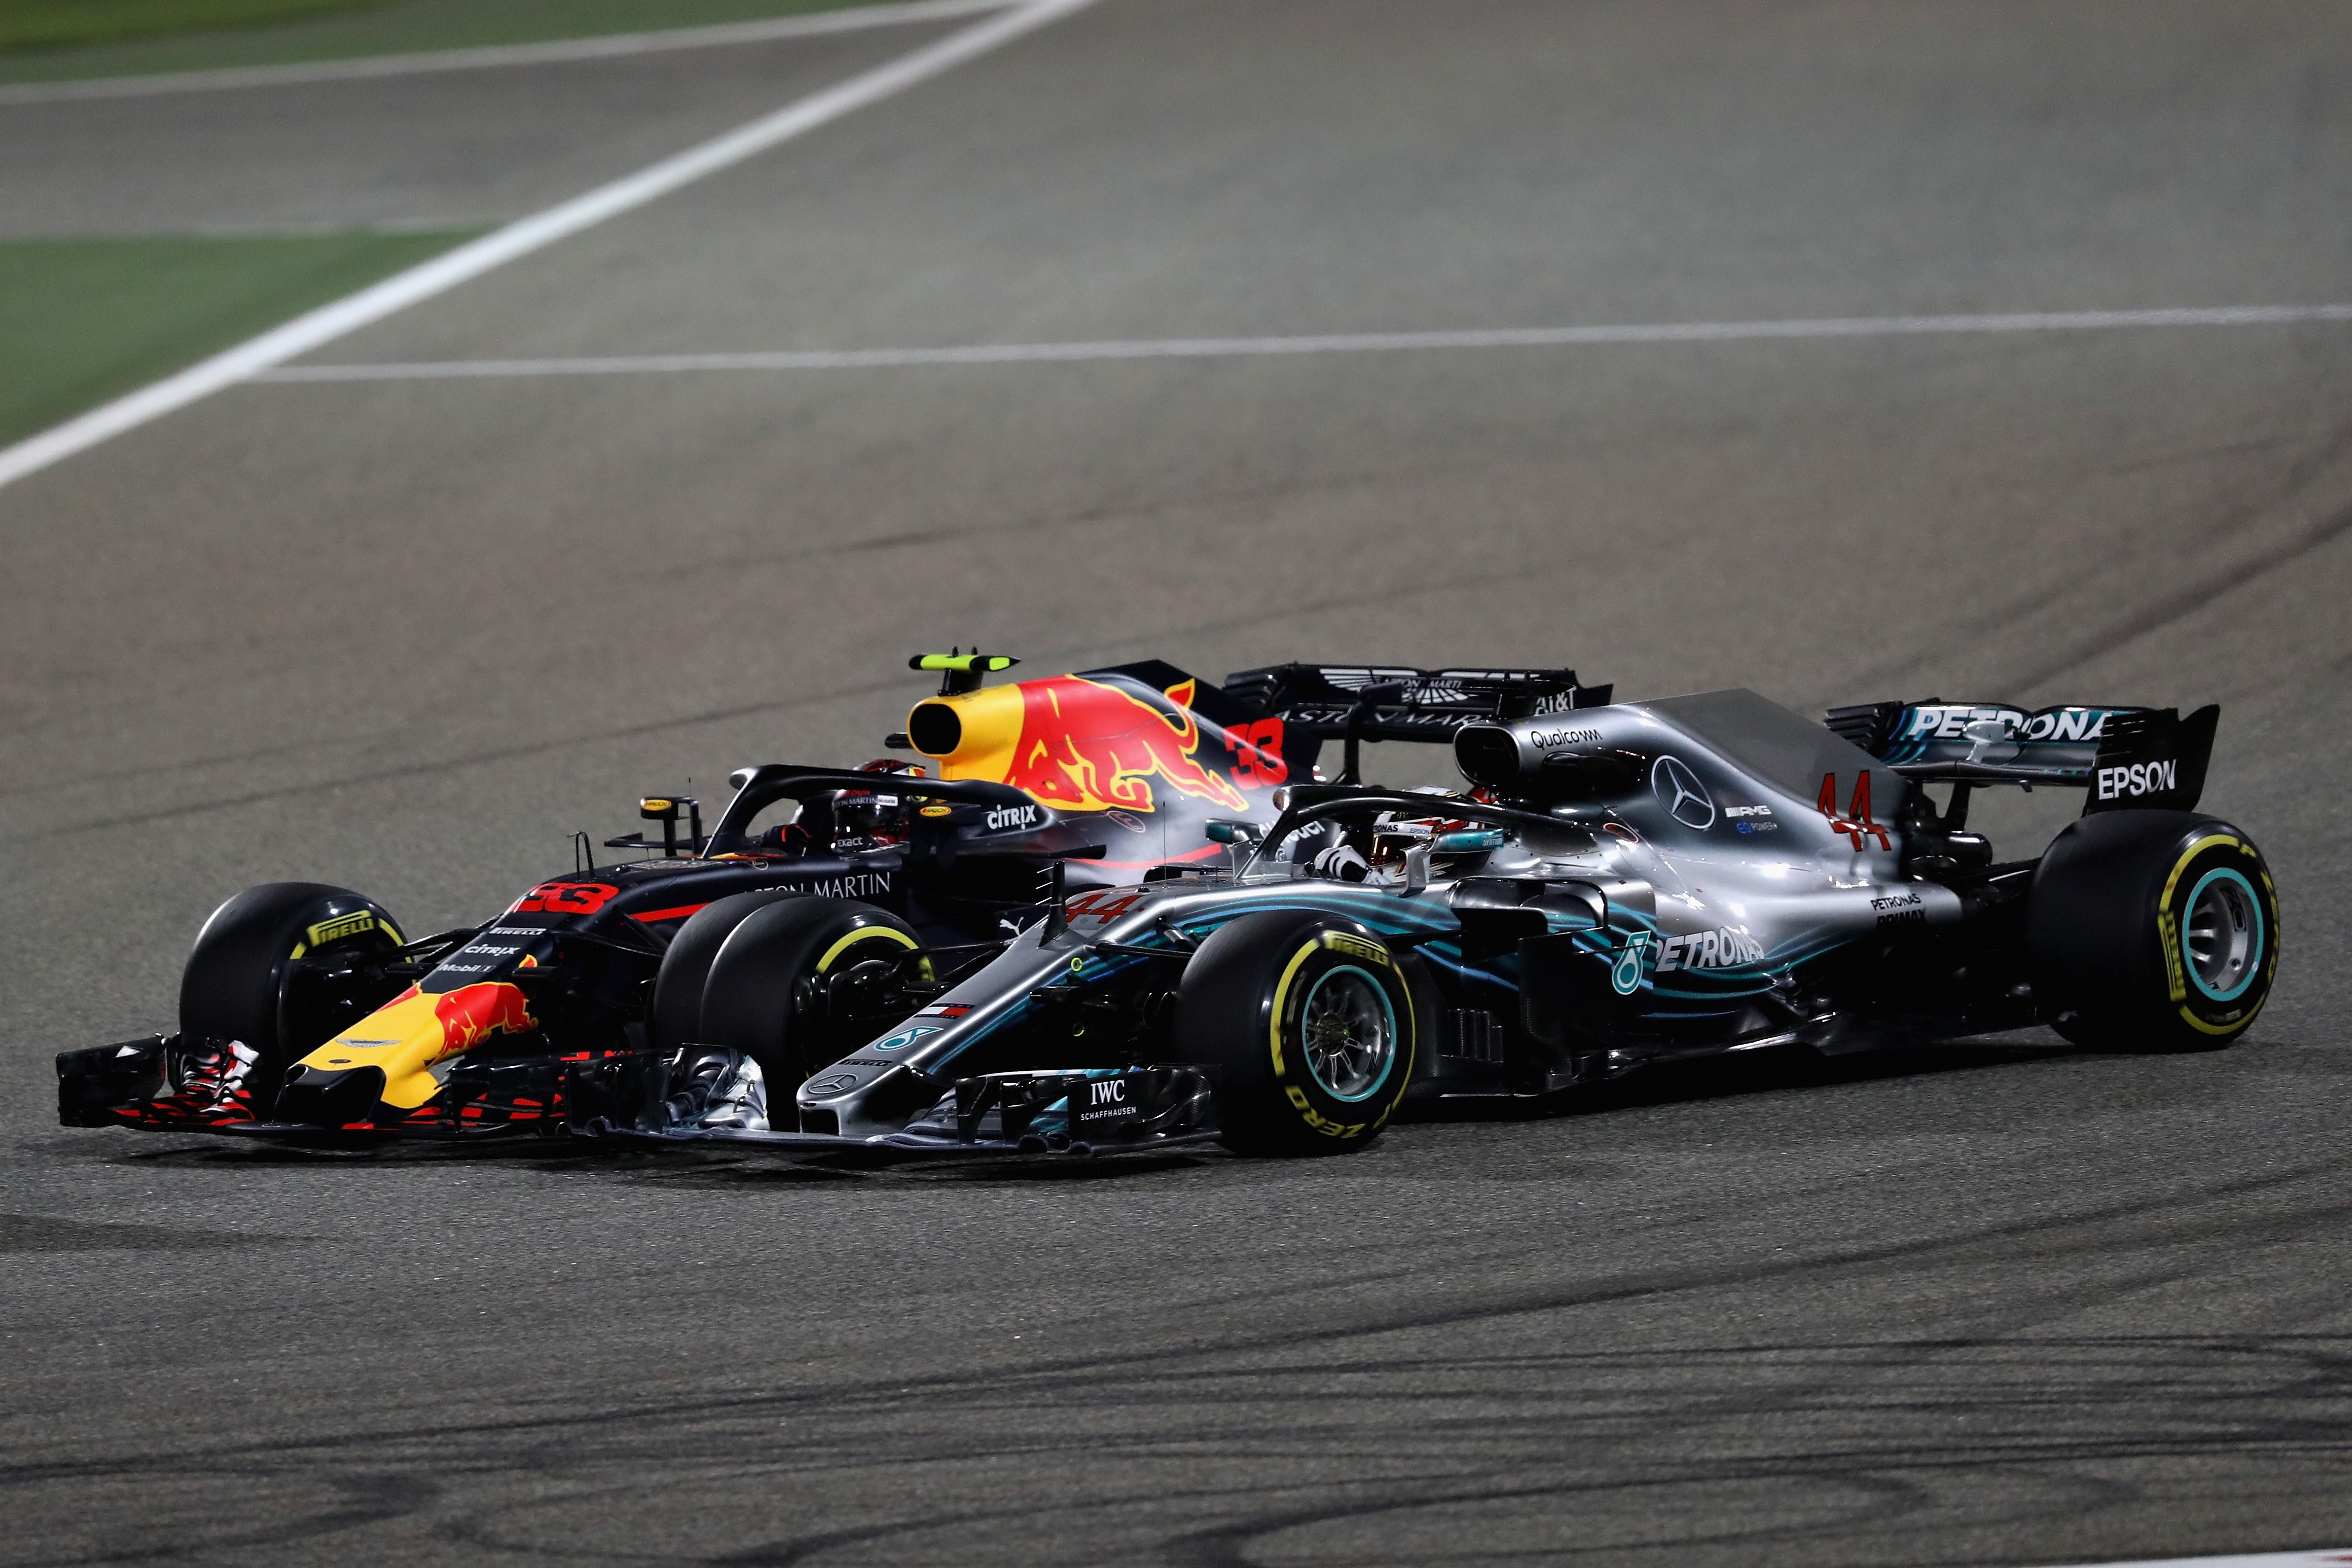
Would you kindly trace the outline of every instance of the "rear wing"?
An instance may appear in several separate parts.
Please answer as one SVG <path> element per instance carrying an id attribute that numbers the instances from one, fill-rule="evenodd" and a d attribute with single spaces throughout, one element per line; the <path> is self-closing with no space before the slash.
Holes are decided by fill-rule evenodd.
<path id="1" fill-rule="evenodd" d="M 1360 743 L 1365 740 L 1449 743 L 1463 727 L 1609 704 L 1612 687 L 1582 685 L 1572 669 L 1423 669 L 1409 667 L 1335 666 L 1290 663 L 1229 674 L 1221 687 L 1224 694 L 1280 718 L 1291 731 L 1316 742 L 1337 737 L 1346 742 L 1340 784 L 1360 783 Z"/>
<path id="2" fill-rule="evenodd" d="M 1824 718 L 1828 728 L 1916 783 L 1948 782 L 1964 788 L 1980 784 L 2049 785 L 2086 789 L 2085 814 L 2122 808 L 2194 809 L 2201 793 L 2218 723 L 2219 707 L 2211 704 L 2183 718 L 2176 709 L 2057 705 L 2032 711 L 2003 704 L 1949 703 L 1934 699 L 1910 703 L 1891 701 L 1830 709 Z"/>

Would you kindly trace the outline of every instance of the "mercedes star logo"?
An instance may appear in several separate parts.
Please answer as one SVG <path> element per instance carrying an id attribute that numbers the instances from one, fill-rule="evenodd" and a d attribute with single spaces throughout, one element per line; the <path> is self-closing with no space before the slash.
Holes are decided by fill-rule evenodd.
<path id="1" fill-rule="evenodd" d="M 1657 798 L 1674 818 L 1690 827 L 1702 830 L 1711 826 L 1717 816 L 1716 805 L 1692 768 L 1673 755 L 1661 755 L 1653 765 L 1651 784 Z"/>

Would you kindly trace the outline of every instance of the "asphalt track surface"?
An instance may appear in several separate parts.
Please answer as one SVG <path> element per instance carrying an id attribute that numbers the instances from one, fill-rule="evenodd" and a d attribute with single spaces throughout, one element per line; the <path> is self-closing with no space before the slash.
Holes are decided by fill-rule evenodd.
<path id="1" fill-rule="evenodd" d="M 2031 1564 L 2352 1543 L 2352 1164 L 2344 1149 L 2352 694 L 2352 325 L 1101 363 L 235 389 L 0 491 L 0 788 L 12 828 L 0 916 L 0 1482 L 7 1562 Z M 2047 1037 L 1827 1067 L 1775 1061 L 1658 1077 L 1556 1121 L 1406 1125 L 1351 1159 L 881 1172 L 522 1146 L 492 1157 L 318 1158 L 53 1126 L 48 1053 L 169 1024 L 179 960 L 207 910 L 247 882 L 300 876 L 371 889 L 420 930 L 476 919 L 567 858 L 569 830 L 620 831 L 634 795 L 754 761 L 860 759 L 916 695 L 906 653 L 976 638 L 1052 669 L 1154 655 L 1210 675 L 1277 658 L 1570 663 L 1632 697 L 1746 683 L 1796 707 L 1901 695 L 2224 704 L 2209 805 L 2254 831 L 2279 873 L 2288 953 L 2275 1001 L 2236 1049 L 2169 1059 L 2072 1053 Z M 319 356 L 351 363 L 2352 300 L 2352 14 L 2326 4 L 1901 6 L 1108 0 L 1001 52 L 394 319 Z M 268 159 L 274 97 L 215 94 L 204 114 L 246 114 L 256 185 L 320 178 L 307 137 Z M 777 102 L 872 46 L 880 36 L 773 49 Z M 2007 809 L 2005 847 L 2029 852 L 2066 811 L 2047 794 Z M 446 81 L 366 89 L 429 118 Z M 187 103 L 55 106 L 74 117 L 188 112 Z M 487 187 L 458 170 L 439 218 Z M 540 100 L 514 79 L 515 145 Z"/>

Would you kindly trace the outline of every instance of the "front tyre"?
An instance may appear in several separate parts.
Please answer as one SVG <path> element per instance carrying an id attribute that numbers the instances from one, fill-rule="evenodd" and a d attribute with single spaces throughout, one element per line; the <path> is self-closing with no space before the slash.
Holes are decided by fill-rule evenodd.
<path id="1" fill-rule="evenodd" d="M 1240 1153 L 1275 1155 L 1349 1152 L 1368 1144 L 1392 1115 L 1412 1074 L 1428 998 L 1417 993 L 1403 966 L 1369 931 L 1345 919 L 1311 911 L 1271 911 L 1239 917 L 1210 935 L 1187 966 L 1179 992 L 1174 1037 L 1179 1059 L 1218 1067 L 1222 1142 Z"/>
<path id="2" fill-rule="evenodd" d="M 179 1001 L 179 1026 L 182 1035 L 239 1042 L 259 1055 L 250 1085 L 257 1105 L 268 1105 L 287 1068 L 371 1009 L 366 1005 L 311 995 L 293 985 L 297 960 L 391 952 L 404 941 L 386 910 L 360 893 L 330 885 L 294 882 L 267 884 L 246 889 L 219 907 L 201 929 L 184 971 Z"/>
<path id="3" fill-rule="evenodd" d="M 890 1030 L 910 1009 L 902 991 L 904 979 L 929 980 L 929 963 L 912 930 L 895 914 L 861 901 L 800 896 L 757 907 L 732 927 L 710 963 L 700 1004 L 697 1044 L 732 1047 L 760 1063 L 770 1114 L 788 1123 L 796 1089 L 812 1073 Z"/>
<path id="4" fill-rule="evenodd" d="M 2038 1008 L 2068 1040 L 2095 1048 L 2160 1053 L 2226 1047 L 2251 1025 L 2269 994 L 2278 962 L 2279 920 L 2274 885 L 2262 854 L 2246 834 L 2220 819 L 2187 812 L 2119 810 L 2080 819 L 2061 833 L 2036 868 L 2027 901 L 2026 942 Z"/>

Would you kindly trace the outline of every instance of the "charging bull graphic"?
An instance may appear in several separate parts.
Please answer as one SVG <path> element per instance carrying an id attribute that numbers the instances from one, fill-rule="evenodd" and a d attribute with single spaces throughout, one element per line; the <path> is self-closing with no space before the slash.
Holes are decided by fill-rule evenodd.
<path id="1" fill-rule="evenodd" d="M 467 984 L 436 997 L 433 1010 L 441 1029 L 445 1051 L 453 1054 L 474 1047 L 493 1033 L 522 1034 L 539 1026 L 529 1012 L 525 994 L 515 984 L 493 982 Z"/>
<path id="2" fill-rule="evenodd" d="M 919 748 L 940 760 L 946 779 L 983 779 L 1010 784 L 1064 811 L 1155 811 L 1153 780 L 1234 811 L 1246 812 L 1250 805 L 1232 779 L 1196 760 L 1203 729 L 1188 707 L 1194 687 L 1188 681 L 1168 690 L 1166 707 L 1106 682 L 1061 676 L 966 693 L 924 704 L 909 721 Z M 941 715 L 952 703 L 953 722 Z"/>

